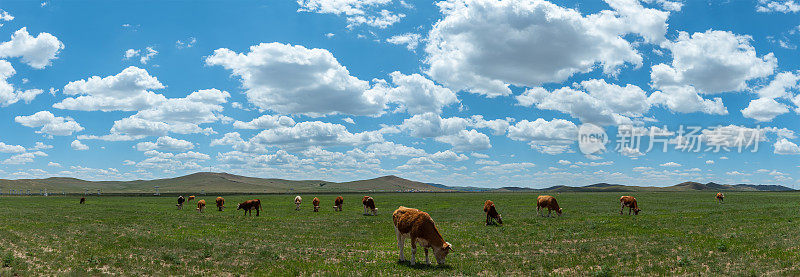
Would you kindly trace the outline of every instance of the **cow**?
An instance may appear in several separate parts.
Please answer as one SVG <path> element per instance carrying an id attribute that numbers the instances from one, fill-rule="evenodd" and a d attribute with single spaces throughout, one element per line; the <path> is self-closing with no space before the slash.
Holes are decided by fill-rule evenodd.
<path id="1" fill-rule="evenodd" d="M 195 196 L 193 195 L 191 196 L 189 196 L 188 199 L 189 202 L 195 199 Z"/>
<path id="2" fill-rule="evenodd" d="M 484 206 L 484 211 L 486 214 L 486 225 L 490 225 L 494 223 L 495 219 L 499 225 L 502 225 L 502 219 L 501 215 L 497 212 L 494 203 L 490 200 L 486 200 Z"/>
<path id="3" fill-rule="evenodd" d="M 342 211 L 343 202 L 343 198 L 342 196 L 338 196 L 335 200 L 334 207 L 333 205 L 334 211 Z"/>
<path id="4" fill-rule="evenodd" d="M 369 215 L 370 213 L 373 215 L 377 215 L 377 209 L 375 206 L 374 200 L 372 197 L 368 196 L 364 196 L 362 200 L 362 204 L 364 205 L 364 215 Z"/>
<path id="5" fill-rule="evenodd" d="M 314 212 L 318 212 L 319 211 L 319 207 L 320 201 L 317 197 L 315 197 L 312 199 L 312 203 Z"/>
<path id="6" fill-rule="evenodd" d="M 181 208 L 182 210 L 183 204 L 185 202 L 185 198 L 183 196 L 179 196 L 177 200 L 177 205 L 176 205 L 180 211 Z"/>
<path id="7" fill-rule="evenodd" d="M 83 204 L 85 204 L 86 199 L 84 198 L 86 197 L 81 197 L 80 202 L 78 203 Z"/>
<path id="8" fill-rule="evenodd" d="M 300 206 L 302 201 L 302 198 L 300 196 L 296 196 L 294 200 L 295 206 L 296 204 L 296 209 L 294 210 L 298 211 L 300 210 Z"/>
<path id="9" fill-rule="evenodd" d="M 442 237 L 429 214 L 416 209 L 400 206 L 393 214 L 393 221 L 397 237 L 398 246 L 400 255 L 399 261 L 406 261 L 403 252 L 405 238 L 410 238 L 411 242 L 412 252 L 411 264 L 415 265 L 415 256 L 418 242 L 423 247 L 425 254 L 425 260 L 426 264 L 430 264 L 428 256 L 428 248 L 433 248 L 434 255 L 439 265 L 444 265 L 446 256 L 452 251 L 452 247 L 450 243 L 444 241 Z"/>
<path id="10" fill-rule="evenodd" d="M 202 213 L 203 212 L 206 205 L 206 201 L 204 200 L 199 200 L 197 203 L 197 211 Z"/>
<path id="11" fill-rule="evenodd" d="M 559 206 L 555 198 L 551 196 L 547 195 L 542 195 L 537 197 L 537 214 L 542 215 L 541 209 L 546 208 L 548 209 L 547 217 L 550 217 L 553 210 L 555 210 L 558 216 L 562 216 L 561 215 L 563 211 Z"/>
<path id="12" fill-rule="evenodd" d="M 218 207 L 218 211 L 223 211 L 224 209 L 224 202 L 225 202 L 224 198 L 220 197 L 217 197 L 216 200 L 216 206 Z"/>
<path id="13" fill-rule="evenodd" d="M 259 216 L 261 207 L 261 203 L 259 199 L 255 199 L 251 200 L 248 200 L 244 202 L 238 204 L 237 210 L 244 210 L 245 215 L 252 214 L 252 209 L 255 209 L 257 212 L 257 216 Z"/>
<path id="14" fill-rule="evenodd" d="M 716 198 L 719 204 L 724 203 L 724 197 L 723 193 L 719 192 L 716 194 Z"/>
<path id="15" fill-rule="evenodd" d="M 638 208 L 638 206 L 637 202 L 635 198 L 631 196 L 621 196 L 620 199 L 621 207 L 620 212 L 620 216 L 621 214 L 622 216 L 624 207 L 628 207 L 629 209 L 629 216 L 631 213 L 632 210 L 635 216 L 636 215 L 642 210 Z"/>

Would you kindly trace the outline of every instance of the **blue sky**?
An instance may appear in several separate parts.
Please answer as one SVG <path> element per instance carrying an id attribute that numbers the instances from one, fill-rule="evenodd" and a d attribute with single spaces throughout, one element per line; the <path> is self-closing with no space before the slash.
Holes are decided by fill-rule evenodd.
<path id="1" fill-rule="evenodd" d="M 419 181 L 483 187 L 581 185 L 603 182 L 660 187 L 685 181 L 797 185 L 800 178 L 800 123 L 800 57 L 796 54 L 800 36 L 800 4 L 792 0 L 727 1 L 610 0 L 587 3 L 575 1 L 494 1 L 302 0 L 298 1 L 45 1 L 5 1 L 0 9 L 0 178 L 14 179 L 68 176 L 93 180 L 127 180 L 172 177 L 199 171 L 222 171 L 249 176 L 340 181 L 371 178 L 391 174 Z M 603 130 L 609 141 L 593 149 L 578 138 L 591 126 Z M 642 137 L 639 147 L 622 143 L 631 134 Z M 680 127 L 698 132 L 681 136 Z M 655 148 L 647 152 L 652 133 Z"/>

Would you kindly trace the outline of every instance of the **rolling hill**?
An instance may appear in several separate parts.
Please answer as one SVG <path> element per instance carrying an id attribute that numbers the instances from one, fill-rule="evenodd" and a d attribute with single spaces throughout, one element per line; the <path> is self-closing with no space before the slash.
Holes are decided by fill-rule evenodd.
<path id="1" fill-rule="evenodd" d="M 601 183 L 578 187 L 558 185 L 542 189 L 537 189 L 517 187 L 504 187 L 493 190 L 500 192 L 523 192 L 528 191 L 532 192 L 536 191 L 545 192 L 629 192 L 652 191 L 656 192 L 683 191 L 792 191 L 793 189 L 784 186 L 776 185 L 762 185 L 740 184 L 733 185 L 719 184 L 711 182 L 705 184 L 694 182 L 686 182 L 666 187 L 653 187 L 633 186 L 614 184 Z"/>
<path id="2" fill-rule="evenodd" d="M 322 192 L 381 192 L 412 191 L 444 192 L 453 190 L 432 186 L 424 183 L 413 181 L 390 175 L 372 179 L 338 183 L 321 180 L 301 180 L 267 179 L 242 176 L 225 173 L 201 172 L 175 178 L 148 180 L 120 181 L 89 181 L 72 178 L 57 177 L 42 179 L 30 179 L 8 180 L 0 179 L 0 188 L 5 194 L 10 189 L 30 189 L 32 193 L 37 193 L 42 189 L 46 189 L 51 193 L 82 193 L 86 188 L 91 192 L 95 192 L 99 189 L 105 193 L 154 193 L 154 186 L 160 186 L 160 193 L 195 193 L 203 191 L 210 193 L 259 193 Z"/>

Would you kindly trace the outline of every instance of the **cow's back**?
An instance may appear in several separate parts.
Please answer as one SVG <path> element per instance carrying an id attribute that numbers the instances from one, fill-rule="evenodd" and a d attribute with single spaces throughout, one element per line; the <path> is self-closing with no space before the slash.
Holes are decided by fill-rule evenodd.
<path id="1" fill-rule="evenodd" d="M 335 200 L 335 203 L 337 206 L 343 204 L 343 198 L 342 196 L 338 196 Z"/>

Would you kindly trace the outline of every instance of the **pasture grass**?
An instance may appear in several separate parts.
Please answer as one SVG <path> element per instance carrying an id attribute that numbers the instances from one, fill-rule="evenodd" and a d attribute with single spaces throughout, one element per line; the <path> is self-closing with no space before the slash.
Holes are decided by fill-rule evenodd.
<path id="1" fill-rule="evenodd" d="M 345 194 L 344 212 L 333 212 L 334 195 L 302 195 L 306 201 L 298 212 L 294 210 L 293 195 L 226 196 L 227 210 L 218 213 L 213 201 L 216 195 L 199 196 L 209 204 L 202 215 L 195 211 L 194 201 L 177 211 L 173 197 L 87 197 L 86 205 L 78 205 L 78 197 L 0 197 L 0 275 L 191 275 L 196 276 L 261 275 L 383 275 L 397 276 L 460 275 L 579 275 L 602 276 L 633 275 L 800 275 L 800 237 L 798 209 L 800 193 L 738 192 L 726 193 L 726 204 L 719 205 L 710 192 L 634 192 L 642 211 L 638 216 L 619 215 L 618 193 L 563 193 L 554 195 L 565 212 L 562 217 L 544 218 L 536 215 L 535 201 L 537 194 L 521 193 L 374 194 L 379 216 L 364 216 L 359 194 Z M 423 265 L 423 251 L 417 253 L 417 266 L 399 262 L 391 214 L 399 205 L 418 208 L 431 214 L 443 237 L 454 246 L 445 266 Z M 503 217 L 504 226 L 485 226 L 482 206 L 485 199 L 492 199 Z M 259 218 L 235 210 L 237 202 L 260 197 L 264 210 Z M 322 201 L 320 212 L 314 214 L 309 200 L 316 196 Z M 410 246 L 406 245 L 406 257 L 410 257 Z"/>

